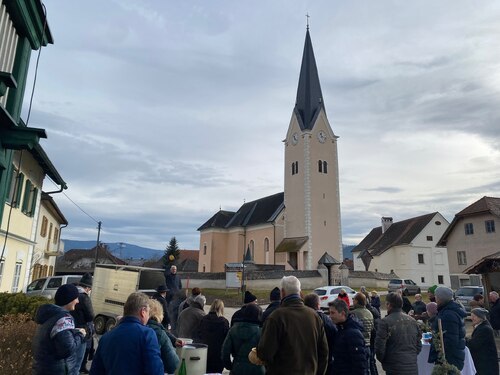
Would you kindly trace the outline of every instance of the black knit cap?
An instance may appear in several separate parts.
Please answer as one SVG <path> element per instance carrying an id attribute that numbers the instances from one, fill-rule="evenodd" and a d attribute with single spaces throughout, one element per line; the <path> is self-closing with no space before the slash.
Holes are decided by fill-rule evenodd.
<path id="1" fill-rule="evenodd" d="M 247 304 L 253 302 L 257 300 L 257 297 L 254 295 L 249 291 L 245 291 L 244 302 L 244 304 Z"/>
<path id="2" fill-rule="evenodd" d="M 55 304 L 59 306 L 64 306 L 66 305 L 77 298 L 78 298 L 79 294 L 78 290 L 76 286 L 72 284 L 65 284 L 58 288 L 55 295 Z"/>
<path id="3" fill-rule="evenodd" d="M 277 287 L 275 287 L 270 293 L 270 300 L 273 301 L 279 301 L 281 298 L 280 289 Z"/>
<path id="4" fill-rule="evenodd" d="M 80 285 L 87 287 L 92 287 L 93 279 L 92 275 L 89 273 L 85 273 L 82 277 L 79 282 Z"/>

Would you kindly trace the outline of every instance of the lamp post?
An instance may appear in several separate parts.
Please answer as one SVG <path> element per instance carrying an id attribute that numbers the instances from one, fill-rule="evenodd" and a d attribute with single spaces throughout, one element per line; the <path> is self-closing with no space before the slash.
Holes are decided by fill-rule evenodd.
<path id="1" fill-rule="evenodd" d="M 248 245 L 246 253 L 244 255 L 242 265 L 243 270 L 242 271 L 242 284 L 241 288 L 242 292 L 242 301 L 244 304 L 244 298 L 246 290 L 245 277 L 245 272 L 246 264 L 252 262 L 252 258 L 250 248 Z"/>

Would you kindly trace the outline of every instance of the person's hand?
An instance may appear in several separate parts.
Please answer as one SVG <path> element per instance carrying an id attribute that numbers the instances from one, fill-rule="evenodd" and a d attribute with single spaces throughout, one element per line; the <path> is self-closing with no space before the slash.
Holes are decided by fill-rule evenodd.
<path id="1" fill-rule="evenodd" d="M 85 337 L 86 335 L 86 330 L 83 328 L 77 328 L 77 331 L 80 333 Z"/>
<path id="2" fill-rule="evenodd" d="M 248 356 L 249 362 L 255 365 L 259 365 L 261 366 L 265 364 L 257 355 L 257 352 L 255 346 L 250 352 Z"/>

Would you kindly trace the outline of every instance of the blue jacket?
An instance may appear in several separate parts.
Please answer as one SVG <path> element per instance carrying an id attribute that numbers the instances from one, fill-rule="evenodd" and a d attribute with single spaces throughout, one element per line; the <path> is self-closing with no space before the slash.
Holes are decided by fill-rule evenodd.
<path id="1" fill-rule="evenodd" d="M 35 321 L 39 326 L 33 340 L 33 351 L 34 355 L 33 366 L 33 375 L 43 375 L 47 374 L 56 375 L 74 373 L 79 370 L 80 363 L 76 364 L 77 352 L 83 344 L 83 335 L 75 329 L 75 323 L 70 313 L 59 306 L 51 304 L 41 305 L 35 316 Z"/>
<path id="2" fill-rule="evenodd" d="M 90 374 L 98 375 L 102 374 L 111 375 L 131 374 L 138 375 L 142 374 L 147 375 L 164 375 L 164 368 L 160 353 L 160 349 L 155 332 L 150 328 L 142 324 L 138 318 L 130 316 L 125 316 L 115 328 L 101 337 L 100 341 L 91 366 Z"/>
<path id="3" fill-rule="evenodd" d="M 438 308 L 438 313 L 432 327 L 434 332 L 439 332 L 438 325 L 438 320 L 441 319 L 443 333 L 445 352 L 446 361 L 451 364 L 456 366 L 460 370 L 462 370 L 464 366 L 465 350 L 465 330 L 464 319 L 467 315 L 460 305 L 453 301 L 451 301 L 444 305 L 439 307 Z M 433 363 L 437 361 L 438 357 L 437 352 L 434 347 L 432 344 L 428 362 Z"/>
<path id="4" fill-rule="evenodd" d="M 357 321 L 350 314 L 344 323 L 337 324 L 337 332 L 335 335 L 333 347 L 333 364 L 330 368 L 330 374 L 335 375 L 364 375 L 368 370 L 368 354 L 366 350 L 364 337 L 362 333 L 363 329 L 363 325 Z"/>

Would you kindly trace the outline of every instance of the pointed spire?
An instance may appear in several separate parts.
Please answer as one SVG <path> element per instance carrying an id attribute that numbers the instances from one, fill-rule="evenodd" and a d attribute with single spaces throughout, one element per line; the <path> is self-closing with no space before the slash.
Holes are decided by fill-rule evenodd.
<path id="1" fill-rule="evenodd" d="M 308 27 L 307 29 L 304 48 L 296 101 L 295 110 L 299 118 L 300 125 L 303 130 L 308 129 L 312 129 L 314 118 L 321 108 L 324 108 L 322 93 L 311 40 Z"/>

